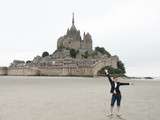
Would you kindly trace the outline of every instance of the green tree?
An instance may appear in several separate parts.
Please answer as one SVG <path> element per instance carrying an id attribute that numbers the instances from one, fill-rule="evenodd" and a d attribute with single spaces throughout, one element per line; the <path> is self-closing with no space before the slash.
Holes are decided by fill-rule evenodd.
<path id="1" fill-rule="evenodd" d="M 70 49 L 70 55 L 72 58 L 76 58 L 76 56 L 79 51 L 74 49 Z"/>
<path id="2" fill-rule="evenodd" d="M 46 51 L 42 53 L 42 57 L 50 56 L 48 55 L 50 54 Z"/>
<path id="3" fill-rule="evenodd" d="M 85 51 L 84 55 L 84 59 L 85 57 L 86 59 L 90 56 L 89 55 L 88 51 Z"/>
<path id="4" fill-rule="evenodd" d="M 32 62 L 33 61 L 27 60 L 26 63 L 28 64 Z"/>
<path id="5" fill-rule="evenodd" d="M 91 56 L 93 55 L 88 53 L 90 52 L 86 51 L 85 52 L 85 53 L 81 55 L 82 57 L 86 59 L 90 56 Z"/>
<path id="6" fill-rule="evenodd" d="M 122 71 L 122 70 L 118 68 L 114 68 L 110 66 L 105 66 L 105 67 L 101 69 L 98 73 L 100 75 L 105 75 L 105 74 L 104 70 L 107 69 L 110 75 L 111 73 L 111 76 L 124 76 L 124 71 Z"/>
<path id="7" fill-rule="evenodd" d="M 118 61 L 117 66 L 118 66 L 118 70 L 119 68 L 124 75 L 126 72 L 124 64 L 123 65 L 122 61 Z"/>
<path id="8" fill-rule="evenodd" d="M 95 51 L 98 52 L 99 52 L 104 55 L 105 54 L 109 56 L 110 58 L 111 54 L 107 51 L 106 51 L 104 47 L 95 47 Z"/>
<path id="9" fill-rule="evenodd" d="M 98 56 L 96 55 L 98 54 L 97 51 L 93 51 L 91 54 L 92 57 Z"/>

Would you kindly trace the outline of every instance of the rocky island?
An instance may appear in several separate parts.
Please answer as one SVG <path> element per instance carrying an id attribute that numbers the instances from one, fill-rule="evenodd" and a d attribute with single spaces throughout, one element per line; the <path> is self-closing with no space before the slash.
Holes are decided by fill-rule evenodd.
<path id="1" fill-rule="evenodd" d="M 125 73 L 124 65 L 123 64 L 119 59 L 117 55 L 112 56 L 111 54 L 102 47 L 96 47 L 93 51 L 92 45 L 93 39 L 92 41 L 92 36 L 87 32 L 88 33 L 83 33 L 83 38 L 81 37 L 80 30 L 77 30 L 76 26 L 75 25 L 74 15 L 73 13 L 72 22 L 72 26 L 67 30 L 66 34 L 60 37 L 59 38 L 57 42 L 57 48 L 51 55 L 47 52 L 43 52 L 42 56 L 37 56 L 33 58 L 33 60 L 24 61 L 22 60 L 15 60 L 11 63 L 9 67 L 0 67 L 0 75 L 5 75 L 36 76 L 95 76 L 103 74 L 102 70 L 106 67 L 108 67 L 112 73 Z"/>

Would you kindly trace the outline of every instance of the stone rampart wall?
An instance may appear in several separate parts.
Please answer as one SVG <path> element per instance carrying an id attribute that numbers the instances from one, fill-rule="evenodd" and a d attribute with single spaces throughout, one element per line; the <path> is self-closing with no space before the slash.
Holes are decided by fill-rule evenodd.
<path id="1" fill-rule="evenodd" d="M 96 76 L 99 70 L 106 66 L 111 66 L 115 68 L 117 68 L 117 64 L 118 60 L 119 60 L 117 56 L 112 56 L 111 58 L 105 59 L 100 60 L 94 63 L 91 63 L 85 62 L 85 64 L 83 63 L 84 64 L 79 63 L 75 65 L 76 64 L 71 65 L 73 64 L 57 66 L 41 67 L 37 68 L 39 67 L 24 68 L 26 67 L 16 68 L 17 67 L 13 68 L 1 67 L 0 70 L 0 75 L 6 75 L 23 76 L 56 76 Z"/>
<path id="2" fill-rule="evenodd" d="M 42 76 L 61 76 L 62 74 L 62 69 L 60 68 L 39 68 L 40 74 Z"/>
<path id="3" fill-rule="evenodd" d="M 26 68 L 9 68 L 8 71 L 8 75 L 11 76 L 38 76 L 40 73 L 38 69 Z"/>
<path id="4" fill-rule="evenodd" d="M 6 67 L 0 67 L 0 75 L 7 75 L 8 73 L 8 68 Z"/>
<path id="5" fill-rule="evenodd" d="M 88 67 L 84 67 L 86 68 L 82 67 L 78 68 L 74 67 L 66 67 L 64 68 L 56 68 L 58 69 L 52 68 L 41 68 L 39 69 L 40 73 L 40 75 L 45 76 L 92 76 L 92 68 Z"/>
<path id="6" fill-rule="evenodd" d="M 90 67 L 80 67 L 78 68 L 64 68 L 63 71 L 63 75 L 64 75 L 68 76 L 66 75 L 70 76 L 68 75 L 73 76 L 92 76 L 93 75 L 92 72 L 92 68 Z"/>
<path id="7" fill-rule="evenodd" d="M 73 68 L 65 67 L 67 68 L 41 68 L 37 69 L 25 68 L 8 68 L 8 71 L 6 67 L 6 69 L 0 69 L 0 75 L 18 76 L 91 76 L 93 75 L 92 70 L 92 68 L 91 67 L 87 67 Z"/>

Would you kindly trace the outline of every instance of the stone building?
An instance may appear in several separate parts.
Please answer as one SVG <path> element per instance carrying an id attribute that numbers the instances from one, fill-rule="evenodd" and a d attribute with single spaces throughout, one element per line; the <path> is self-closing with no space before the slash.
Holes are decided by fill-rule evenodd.
<path id="1" fill-rule="evenodd" d="M 0 75 L 18 75 L 31 76 L 36 75 L 36 76 L 40 75 L 49 76 L 94 76 L 98 75 L 98 72 L 104 68 L 106 66 L 110 66 L 117 69 L 118 65 L 117 64 L 119 60 L 118 56 L 113 56 L 109 54 L 98 51 L 92 49 L 92 38 L 90 34 L 88 33 L 84 33 L 83 36 L 83 40 L 81 37 L 80 32 L 75 26 L 74 14 L 73 13 L 72 24 L 72 25 L 70 29 L 68 29 L 66 35 L 63 36 L 58 39 L 57 44 L 57 50 L 54 51 L 53 54 L 44 57 L 42 56 L 37 56 L 28 62 L 23 61 L 19 60 L 14 60 L 8 68 L 0 68 Z M 72 57 L 71 54 L 72 49 L 77 52 L 76 57 Z"/>
<path id="2" fill-rule="evenodd" d="M 83 39 L 82 39 L 80 34 L 80 30 L 77 30 L 77 28 L 75 26 L 74 14 L 73 12 L 72 25 L 70 29 L 68 28 L 66 35 L 63 36 L 58 39 L 57 45 L 57 49 L 61 49 L 65 48 L 66 50 L 66 48 L 70 49 L 74 49 L 79 50 L 79 49 L 88 50 L 92 50 L 92 38 L 90 34 L 89 33 L 85 34 L 84 32 Z"/>
<path id="3" fill-rule="evenodd" d="M 23 67 L 25 63 L 25 61 L 21 60 L 14 60 L 11 64 L 10 66 L 15 67 Z"/>

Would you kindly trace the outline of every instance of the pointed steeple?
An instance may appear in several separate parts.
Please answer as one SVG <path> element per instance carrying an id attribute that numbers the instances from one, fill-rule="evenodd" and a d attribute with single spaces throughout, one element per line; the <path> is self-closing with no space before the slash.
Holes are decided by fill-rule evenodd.
<path id="1" fill-rule="evenodd" d="M 74 11 L 72 14 L 72 25 L 74 25 Z"/>
<path id="2" fill-rule="evenodd" d="M 77 31 L 77 30 L 74 24 L 75 23 L 74 16 L 74 12 L 72 15 L 72 25 L 70 29 L 70 31 Z"/>

